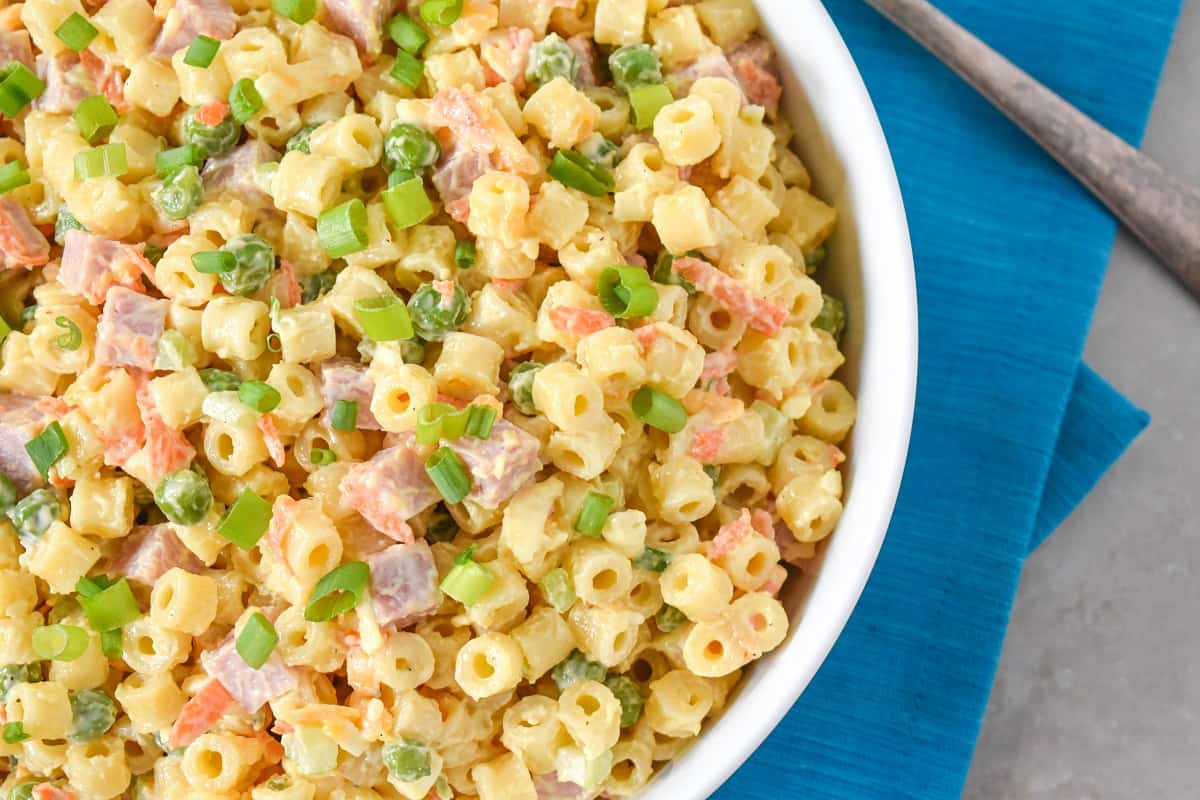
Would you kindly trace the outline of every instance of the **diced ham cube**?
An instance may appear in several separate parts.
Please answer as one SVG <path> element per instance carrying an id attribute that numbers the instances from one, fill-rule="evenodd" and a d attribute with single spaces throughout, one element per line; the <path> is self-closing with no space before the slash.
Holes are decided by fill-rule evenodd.
<path id="1" fill-rule="evenodd" d="M 152 268 L 135 246 L 109 239 L 81 230 L 69 230 L 66 235 L 58 279 L 72 293 L 82 296 L 95 306 L 103 303 L 110 287 L 119 286 L 138 291 L 142 289 L 141 274 L 152 274 Z"/>
<path id="2" fill-rule="evenodd" d="M 536 438 L 506 420 L 498 419 L 493 426 L 489 438 L 481 439 L 469 435 L 445 442 L 458 456 L 471 474 L 473 485 L 468 497 L 484 508 L 493 509 L 511 497 L 533 479 L 543 466 L 539 456 L 540 443 Z"/>
<path id="3" fill-rule="evenodd" d="M 456 88 L 440 90 L 430 101 L 428 119 L 435 126 L 449 129 L 456 149 L 471 150 L 483 153 L 492 153 L 496 147 L 496 141 L 489 127 L 486 113 L 476 93 Z"/>
<path id="4" fill-rule="evenodd" d="M 254 714 L 266 703 L 296 688 L 298 684 L 297 672 L 283 663 L 278 648 L 273 652 L 265 663 L 257 670 L 249 666 L 236 651 L 235 639 L 231 634 L 218 648 L 203 652 L 200 657 L 202 666 L 209 675 L 219 681 L 229 693 L 247 713 Z"/>
<path id="5" fill-rule="evenodd" d="M 595 796 L 595 792 L 586 789 L 574 783 L 559 781 L 556 772 L 533 776 L 533 781 L 538 800 L 587 800 Z"/>
<path id="6" fill-rule="evenodd" d="M 755 295 L 737 280 L 706 261 L 690 257 L 675 259 L 672 269 L 695 285 L 697 289 L 711 295 L 732 314 L 745 320 L 749 326 L 766 335 L 773 336 L 778 334 L 790 314 L 787 310 Z"/>
<path id="7" fill-rule="evenodd" d="M 374 430 L 382 429 L 370 410 L 371 401 L 374 391 L 374 385 L 367 373 L 367 367 L 349 359 L 335 358 L 321 363 L 319 369 L 326 409 L 325 424 L 332 424 L 332 413 L 334 406 L 339 399 L 357 403 L 357 427 L 361 429 Z"/>
<path id="8" fill-rule="evenodd" d="M 155 54 L 170 58 L 180 49 L 189 45 L 199 33 L 215 39 L 222 40 L 232 37 L 237 30 L 237 20 L 233 10 L 227 0 L 177 0 L 164 21 L 153 48 Z"/>
<path id="9" fill-rule="evenodd" d="M 151 298 L 117 285 L 109 291 L 98 327 L 95 356 L 97 364 L 113 366 L 126 366 L 146 370 L 153 369 L 157 347 L 165 326 L 165 321 L 170 305 L 168 300 Z"/>
<path id="10" fill-rule="evenodd" d="M 56 55 L 39 54 L 36 59 L 36 70 L 38 77 L 45 83 L 46 88 L 33 104 L 36 109 L 57 114 L 71 113 L 84 98 L 96 93 L 96 84 L 76 53 L 63 52 Z"/>
<path id="11" fill-rule="evenodd" d="M 373 607 L 379 625 L 395 624 L 397 628 L 402 628 L 436 611 L 443 599 L 438 586 L 438 573 L 429 545 L 422 540 L 407 544 L 395 544 L 367 558 L 370 569 Z"/>
<path id="12" fill-rule="evenodd" d="M 23 206 L 10 198 L 0 198 L 0 269 L 28 268 L 45 264 L 49 261 L 50 246 L 46 238 L 33 224 Z"/>
<path id="13" fill-rule="evenodd" d="M 566 40 L 569 47 L 575 52 L 579 68 L 575 82 L 579 88 L 590 88 L 598 85 L 597 59 L 595 44 L 591 37 L 586 34 L 577 34 Z"/>
<path id="14" fill-rule="evenodd" d="M 455 203 L 466 199 L 475 181 L 492 168 L 492 160 L 488 154 L 469 149 L 455 149 L 445 155 L 432 175 L 432 181 L 445 206 L 449 207 Z"/>
<path id="15" fill-rule="evenodd" d="M 324 0 L 323 5 L 326 15 L 325 22 L 328 27 L 352 39 L 362 54 L 376 57 L 382 49 L 382 31 L 384 23 L 395 13 L 398 3 L 394 0 Z"/>
<path id="16" fill-rule="evenodd" d="M 718 50 L 713 50 L 672 72 L 668 77 L 670 87 L 675 97 L 682 97 L 688 94 L 692 86 L 697 80 L 707 77 L 723 78 L 738 85 L 737 76 L 732 66 L 724 53 Z"/>
<path id="17" fill-rule="evenodd" d="M 257 138 L 251 138 L 227 154 L 209 160 L 201 171 L 205 190 L 210 193 L 218 192 L 234 196 L 250 207 L 261 208 L 272 206 L 273 201 L 255 179 L 258 166 L 279 160 L 279 154 L 268 144 Z"/>
<path id="18" fill-rule="evenodd" d="M 726 56 L 749 103 L 765 107 L 768 115 L 773 116 L 777 113 L 780 99 L 782 94 L 781 77 L 774 49 L 764 37 L 756 35 L 729 51 Z"/>
<path id="19" fill-rule="evenodd" d="M 117 548 L 108 559 L 107 573 L 116 577 L 125 577 L 132 581 L 151 587 L 171 568 L 178 567 L 188 572 L 199 574 L 203 572 L 204 566 L 180 541 L 169 524 L 163 523 L 158 525 L 138 526 L 126 537 L 117 541 Z"/>
<path id="20" fill-rule="evenodd" d="M 28 492 L 42 485 L 44 481 L 25 449 L 25 444 L 41 432 L 53 418 L 48 412 L 48 398 L 2 393 L 0 397 L 0 472 L 7 476 L 22 493 Z"/>
<path id="21" fill-rule="evenodd" d="M 30 37 L 27 31 L 19 30 L 17 31 L 0 31 L 0 64 L 6 64 L 16 60 L 31 69 L 35 66 Z"/>
<path id="22" fill-rule="evenodd" d="M 423 460 L 414 450 L 415 441 L 410 433 L 401 439 L 400 443 L 377 453 L 370 460 L 356 466 L 343 477 L 340 486 L 346 502 L 379 531 L 401 542 L 413 542 L 413 533 L 407 522 L 412 517 L 437 503 L 442 498 L 425 471 Z"/>

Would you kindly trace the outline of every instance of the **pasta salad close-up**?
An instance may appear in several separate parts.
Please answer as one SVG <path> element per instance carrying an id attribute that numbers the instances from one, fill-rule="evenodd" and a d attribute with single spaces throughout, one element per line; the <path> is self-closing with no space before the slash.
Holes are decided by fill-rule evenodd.
<path id="1" fill-rule="evenodd" d="M 818 284 L 837 211 L 817 197 L 780 108 L 782 75 L 749 0 L 25 0 L 0 6 L 0 790 L 11 800 L 150 798 L 540 800 L 633 796 L 731 700 L 744 668 L 785 641 L 790 619 L 778 597 L 788 578 L 812 572 L 842 510 L 841 444 L 855 421 L 855 399 L 837 379 L 847 308 Z"/>

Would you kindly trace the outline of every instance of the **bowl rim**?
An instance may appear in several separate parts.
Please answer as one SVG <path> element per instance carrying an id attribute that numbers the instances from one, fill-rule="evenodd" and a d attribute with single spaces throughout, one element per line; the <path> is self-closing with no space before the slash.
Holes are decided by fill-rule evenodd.
<path id="1" fill-rule="evenodd" d="M 810 59 L 821 63 L 826 85 L 816 85 L 804 73 L 793 76 L 804 88 L 820 130 L 828 138 L 844 174 L 845 192 L 854 219 L 865 310 L 857 397 L 860 409 L 871 408 L 871 415 L 860 414 L 854 438 L 870 443 L 870 451 L 860 445 L 854 455 L 855 475 L 838 531 L 854 530 L 854 556 L 843 578 L 844 593 L 827 603 L 820 618 L 804 620 L 803 637 L 794 634 L 744 681 L 738 696 L 684 753 L 666 765 L 639 796 L 644 800 L 702 800 L 717 790 L 749 757 L 779 723 L 812 680 L 844 628 L 865 587 L 890 523 L 905 467 L 915 404 L 918 350 L 917 300 L 914 263 L 905 209 L 892 157 L 872 100 L 840 32 L 819 0 L 757 0 L 766 34 L 773 32 L 767 18 L 795 14 L 795 31 L 803 31 L 804 47 L 815 50 Z M 787 16 L 788 30 L 792 31 L 792 16 Z M 870 238 L 862 235 L 869 224 Z"/>

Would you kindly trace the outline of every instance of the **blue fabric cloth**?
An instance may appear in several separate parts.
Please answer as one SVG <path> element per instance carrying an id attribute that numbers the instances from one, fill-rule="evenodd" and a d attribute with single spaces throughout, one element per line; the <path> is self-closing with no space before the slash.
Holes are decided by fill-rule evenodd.
<path id="1" fill-rule="evenodd" d="M 827 662 L 779 728 L 714 797 L 724 800 L 748 798 L 955 798 L 961 794 L 1025 556 L 1077 503 L 1147 420 L 1079 361 L 1115 229 L 1114 221 L 1082 188 L 967 86 L 859 0 L 827 0 L 826 4 L 858 62 L 890 142 L 907 206 L 916 259 L 921 331 L 920 373 L 911 451 L 893 522 L 867 589 Z M 1115 133 L 1139 142 L 1180 5 L 1176 0 L 938 0 L 938 6 Z"/>

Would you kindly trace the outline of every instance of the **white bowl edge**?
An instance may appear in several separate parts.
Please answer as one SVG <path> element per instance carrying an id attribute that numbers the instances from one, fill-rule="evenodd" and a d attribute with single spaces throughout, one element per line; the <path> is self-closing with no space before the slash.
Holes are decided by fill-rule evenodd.
<path id="1" fill-rule="evenodd" d="M 785 75 L 785 108 L 797 130 L 797 142 L 820 195 L 838 205 L 840 222 L 830 255 L 835 261 L 833 286 L 847 297 L 850 321 L 845 344 L 848 360 L 842 376 L 857 397 L 859 418 L 850 438 L 846 506 L 816 574 L 784 599 L 794 626 L 785 644 L 753 666 L 730 705 L 688 750 L 663 769 L 640 796 L 641 800 L 701 800 L 712 794 L 761 744 L 808 685 L 845 626 L 869 578 L 891 518 L 904 469 L 914 409 L 918 353 L 916 291 L 911 244 L 897 177 L 878 117 L 857 68 L 836 27 L 819 0 L 757 0 L 763 31 L 775 43 Z"/>

